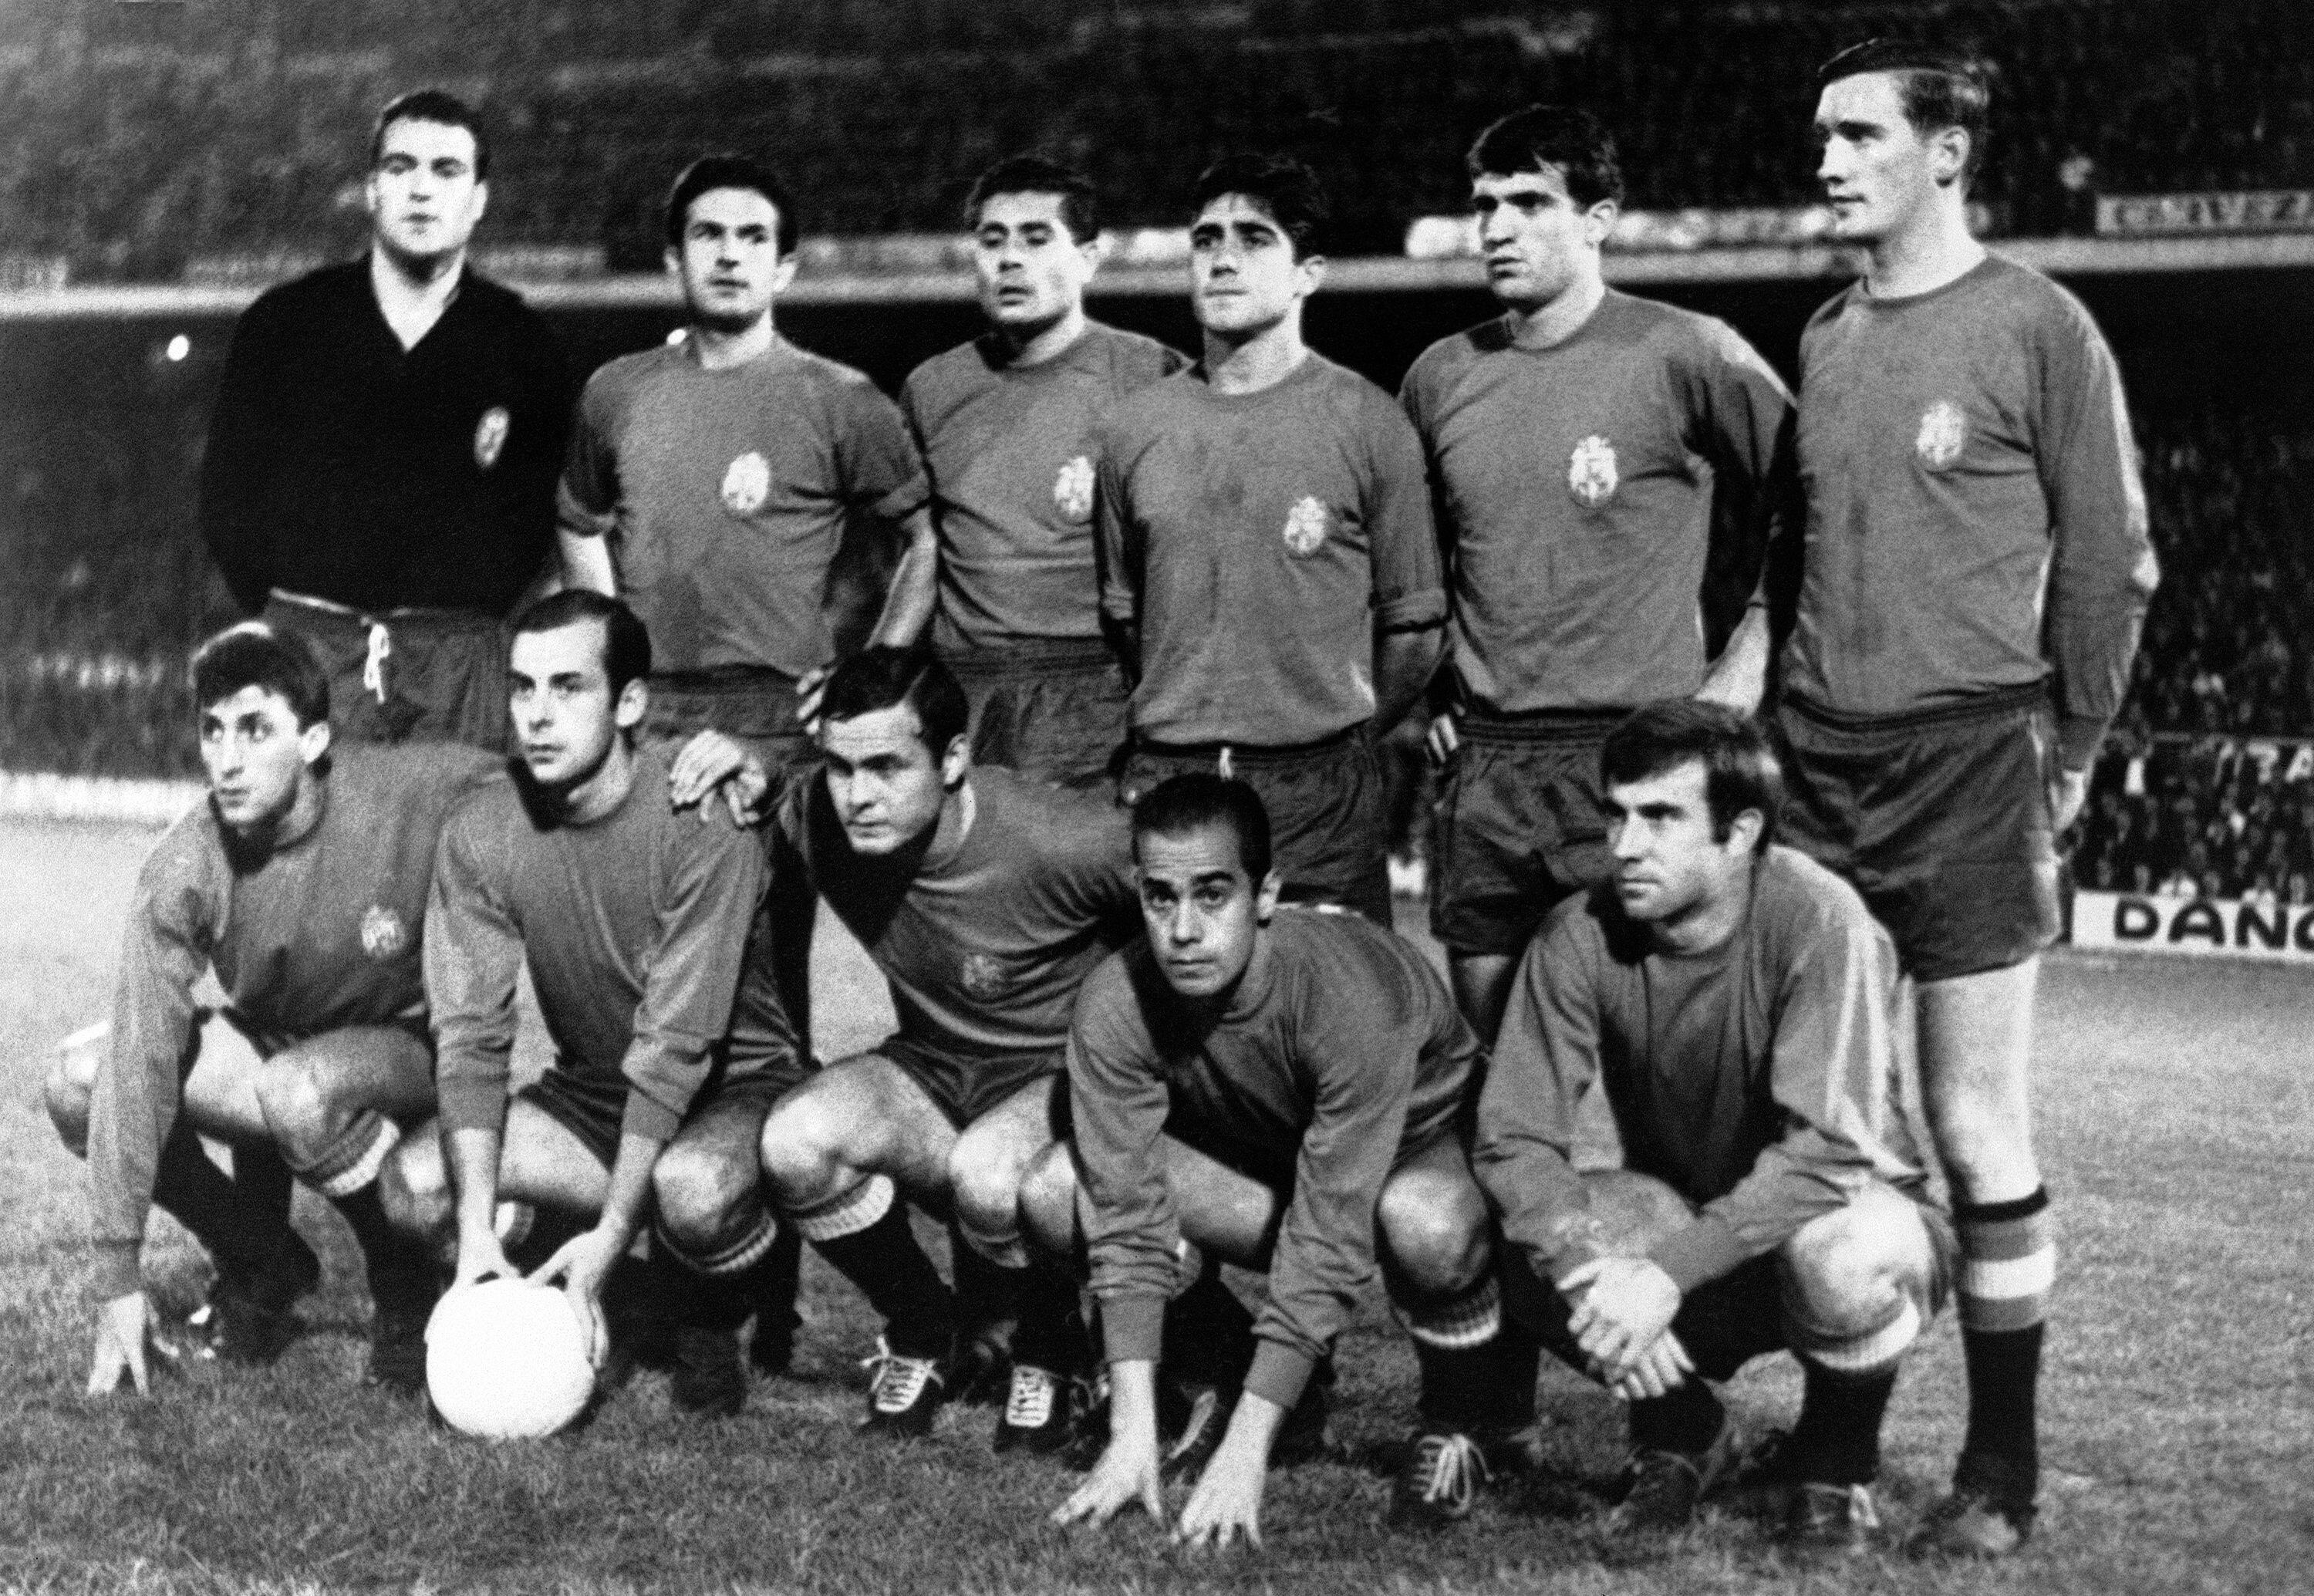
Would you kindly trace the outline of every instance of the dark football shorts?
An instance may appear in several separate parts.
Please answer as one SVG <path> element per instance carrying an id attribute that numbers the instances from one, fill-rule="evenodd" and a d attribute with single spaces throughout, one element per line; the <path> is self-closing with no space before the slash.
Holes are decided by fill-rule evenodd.
<path id="1" fill-rule="evenodd" d="M 1560 901 L 1608 877 L 1613 867 L 1601 802 L 1600 745 L 1621 716 L 1568 715 L 1512 719 L 1467 714 L 1457 718 L 1459 747 L 1442 774 L 1435 807 L 1434 854 L 1431 877 L 1431 930 L 1451 950 L 1462 954 L 1515 956 L 1524 952 L 1550 910 Z"/>
<path id="2" fill-rule="evenodd" d="M 1135 746 L 1126 763 L 1119 797 L 1127 806 L 1172 775 L 1196 771 L 1231 774 L 1252 787 L 1262 801 L 1270 822 L 1274 866 L 1282 878 L 1284 901 L 1340 905 L 1389 928 L 1392 923 L 1387 862 L 1388 828 L 1387 795 L 1377 756 L 1366 728 L 1361 724 L 1314 745 L 1287 749 L 1225 745 L 1186 747 L 1144 741 Z"/>
<path id="3" fill-rule="evenodd" d="M 888 1060 L 920 1088 L 957 1129 L 961 1130 L 994 1109 L 1020 1090 L 1041 1080 L 1051 1080 L 1055 1099 L 1066 1098 L 1064 1051 L 976 1057 L 931 1048 L 896 1033 L 869 1051 Z"/>
<path id="4" fill-rule="evenodd" d="M 511 751 L 508 675 L 508 634 L 493 616 L 454 611 L 402 610 L 374 617 L 316 600 L 275 592 L 263 612 L 263 620 L 305 642 L 329 680 L 332 731 L 339 739 L 355 743 L 452 742 L 502 754 Z"/>
<path id="5" fill-rule="evenodd" d="M 554 1066 L 515 1094 L 516 1099 L 533 1105 L 575 1135 L 606 1169 L 614 1164 L 621 1140 L 629 1088 L 623 1080 L 600 1080 Z M 803 1080 L 808 1070 L 760 1070 L 732 1077 L 712 1072 L 694 1099 L 686 1124 L 710 1107 L 738 1103 L 755 1112 L 760 1123 L 781 1097 Z"/>
<path id="6" fill-rule="evenodd" d="M 1852 882 L 1892 936 L 1904 970 L 1919 981 L 1935 981 L 2014 966 L 2053 941 L 2060 923 L 2050 794 L 2054 756 L 2054 726 L 2044 689 L 2036 685 L 1902 715 L 1858 721 L 1789 701 L 1780 706 L 1774 723 L 1788 796 L 1779 822 L 1783 838 Z"/>
<path id="7" fill-rule="evenodd" d="M 663 744 L 671 757 L 700 730 L 717 729 L 758 755 L 775 781 L 791 776 L 814 763 L 818 754 L 799 719 L 795 678 L 771 667 L 734 666 L 695 671 L 654 673 L 649 679 L 649 703 L 642 727 L 643 740 Z"/>
<path id="8" fill-rule="evenodd" d="M 1024 639 L 1004 648 L 942 655 L 965 692 L 971 710 L 971 751 L 975 763 L 1003 767 L 1035 779 L 1070 788 L 1093 788 L 1114 780 L 1125 744 L 1128 691 L 1117 657 L 1105 641 Z"/>
<path id="9" fill-rule="evenodd" d="M 1753 1358 L 1791 1349 L 1790 1315 L 1775 1252 L 1749 1259 L 1727 1274 L 1699 1284 L 1683 1297 L 1670 1327 L 1693 1361 L 1698 1374 L 1714 1382 L 1730 1379 Z M 1580 1368 L 1586 1360 L 1563 1329 L 1567 1308 L 1553 1286 L 1536 1276 L 1523 1248 L 1506 1248 L 1502 1282 L 1506 1308 L 1518 1323 L 1541 1332 L 1547 1346 L 1562 1359 Z M 1913 1300 L 1924 1329 L 1949 1300 L 1957 1274 L 1958 1242 L 1951 1220 L 1942 1208 L 1906 1193 L 1927 1234 L 1930 1258 L 1929 1276 Z"/>

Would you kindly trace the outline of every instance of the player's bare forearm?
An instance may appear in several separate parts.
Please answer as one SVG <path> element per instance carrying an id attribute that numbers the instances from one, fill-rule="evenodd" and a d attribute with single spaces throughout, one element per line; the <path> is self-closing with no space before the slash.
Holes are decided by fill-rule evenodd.
<path id="1" fill-rule="evenodd" d="M 643 1211 L 649 1196 L 651 1172 L 665 1144 L 662 1140 L 626 1130 L 622 1135 L 610 1176 L 607 1192 L 596 1228 L 623 1250 L 638 1230 Z"/>
<path id="2" fill-rule="evenodd" d="M 1373 724 L 1376 735 L 1385 734 L 1399 725 L 1422 701 L 1443 654 L 1444 633 L 1442 627 L 1432 626 L 1417 630 L 1395 630 L 1378 633 L 1374 643 L 1374 675 L 1377 708 Z"/>
<path id="3" fill-rule="evenodd" d="M 576 533 L 564 528 L 557 533 L 562 584 L 566 588 L 593 590 L 606 595 L 615 595 L 617 588 L 614 566 L 605 537 Z"/>
<path id="4" fill-rule="evenodd" d="M 1712 663 L 1695 697 L 1748 715 L 1756 712 L 1764 694 L 1769 653 L 1769 625 L 1767 606 L 1762 601 L 1748 607 L 1718 658 Z"/>
<path id="5" fill-rule="evenodd" d="M 487 1236 L 493 1249 L 496 1245 L 494 1221 L 502 1134 L 499 1130 L 479 1127 L 458 1127 L 446 1131 L 446 1152 L 455 1186 L 457 1236 L 462 1260 L 471 1241 L 478 1243 Z"/>
<path id="6" fill-rule="evenodd" d="M 876 643 L 897 647 L 909 647 L 920 638 L 931 619 L 938 595 L 938 548 L 936 529 L 929 508 L 919 508 L 900 524 L 907 543 L 894 576 L 872 639 Z"/>

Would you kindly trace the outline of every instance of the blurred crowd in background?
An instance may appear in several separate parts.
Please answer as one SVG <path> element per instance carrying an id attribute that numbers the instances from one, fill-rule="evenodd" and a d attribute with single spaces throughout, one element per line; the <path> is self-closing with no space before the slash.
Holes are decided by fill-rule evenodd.
<path id="1" fill-rule="evenodd" d="M 972 176 L 995 156 L 1033 145 L 1088 167 L 1121 225 L 1176 225 L 1195 173 L 1218 151 L 1249 145 L 1294 150 L 1320 168 L 1338 198 L 1338 253 L 1397 253 L 1411 218 L 1462 208 L 1462 149 L 1503 107 L 1541 98 L 1596 108 L 1621 138 L 1635 207 L 1803 206 L 1813 199 L 1812 73 L 1838 47 L 1869 33 L 1933 33 L 1978 52 L 1997 84 L 1990 154 L 1975 190 L 1997 233 L 2034 237 L 2089 229 L 2097 195 L 2314 185 L 2314 55 L 2304 0 L 2019 0 L 1914 4 L 1618 4 L 1529 11 L 1502 0 L 749 0 L 645 5 L 605 0 L 188 0 L 163 6 L 16 0 L 0 20 L 0 248 L 66 259 L 73 280 L 174 279 L 204 256 L 336 252 L 358 236 L 359 154 L 370 115 L 391 92 L 431 75 L 479 101 L 499 133 L 494 240 L 600 247 L 614 270 L 657 264 L 656 208 L 670 172 L 709 144 L 754 149 L 803 179 L 806 232 L 843 235 L 951 230 Z"/>

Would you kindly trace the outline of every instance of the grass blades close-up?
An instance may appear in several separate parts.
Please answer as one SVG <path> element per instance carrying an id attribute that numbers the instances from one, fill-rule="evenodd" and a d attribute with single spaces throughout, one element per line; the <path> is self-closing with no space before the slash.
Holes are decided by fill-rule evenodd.
<path id="1" fill-rule="evenodd" d="M 93 1324 L 84 1174 L 49 1128 L 39 1092 L 55 1040 L 102 1014 L 135 871 L 157 833 L 130 827 L 0 824 L 0 1588 L 54 1592 L 790 1590 L 828 1592 L 1246 1590 L 1689 1594 L 1733 1592 L 2289 1592 L 2314 1589 L 2314 1252 L 2306 1215 L 2314 1195 L 2314 1076 L 2307 1069 L 2314 986 L 2287 967 L 2057 954 L 2045 967 L 2036 1059 L 2036 1119 L 2062 1248 L 2042 1399 L 2045 1473 L 2040 1528 L 2022 1555 L 1995 1566 L 1921 1566 L 1884 1548 L 1824 1565 L 1787 1560 L 1753 1522 L 1715 1512 L 1671 1542 L 1611 1548 L 1600 1532 L 1622 1438 L 1615 1403 L 1565 1370 L 1547 1369 L 1539 1393 L 1550 1477 L 1492 1490 L 1471 1522 L 1436 1536 L 1387 1530 L 1388 1454 L 1410 1423 L 1414 1363 L 1377 1291 L 1340 1348 L 1334 1428 L 1345 1458 L 1272 1476 L 1261 1551 L 1181 1552 L 1137 1515 L 1094 1533 L 1047 1524 L 1075 1478 L 1055 1463 L 991 1454 L 994 1408 L 948 1408 L 929 1442 L 893 1444 L 854 1434 L 874 1327 L 857 1295 L 816 1260 L 807 1260 L 804 1329 L 790 1377 L 757 1381 L 739 1418 L 703 1424 L 673 1410 L 663 1374 L 641 1373 L 576 1432 L 540 1442 L 486 1445 L 429 1426 L 420 1409 L 359 1384 L 367 1302 L 351 1241 L 334 1212 L 301 1193 L 296 1221 L 328 1260 L 323 1286 L 299 1307 L 309 1330 L 269 1371 L 205 1363 L 157 1381 L 151 1399 L 83 1395 Z M 1947 1312 L 1907 1364 L 1886 1424 L 1880 1503 L 1892 1538 L 1940 1490 L 1959 1437 L 1964 1399 L 1956 1331 Z M 874 1041 L 889 1015 L 871 971 L 824 913 L 817 1001 L 824 1057 Z M 181 1312 L 200 1299 L 208 1265 L 172 1222 L 156 1219 L 145 1267 L 156 1295 Z M 1747 1426 L 1788 1421 L 1799 1382 L 1788 1358 L 1759 1361 L 1730 1389 Z"/>

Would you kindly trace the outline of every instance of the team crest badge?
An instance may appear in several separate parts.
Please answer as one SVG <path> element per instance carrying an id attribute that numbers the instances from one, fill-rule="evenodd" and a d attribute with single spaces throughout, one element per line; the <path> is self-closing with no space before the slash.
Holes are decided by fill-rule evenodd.
<path id="1" fill-rule="evenodd" d="M 768 463 L 759 452 L 750 451 L 734 459 L 727 469 L 720 489 L 721 502 L 733 515 L 750 515 L 760 509 L 768 498 L 770 486 L 770 471 Z"/>
<path id="2" fill-rule="evenodd" d="M 1960 456 L 1966 436 L 1966 419 L 1959 406 L 1949 401 L 1938 401 L 1923 414 L 1915 443 L 1915 452 L 1922 465 L 1931 471 L 1943 471 L 1953 465 Z"/>
<path id="3" fill-rule="evenodd" d="M 1073 458 L 1061 467 L 1053 487 L 1054 503 L 1064 520 L 1073 525 L 1081 525 L 1090 520 L 1092 513 L 1095 482 L 1094 466 L 1086 456 L 1081 454 Z"/>
<path id="4" fill-rule="evenodd" d="M 1315 496 L 1302 498 L 1292 507 L 1283 530 L 1283 537 L 1289 552 L 1297 557 L 1309 557 L 1323 544 L 1329 527 L 1329 514 L 1326 506 Z"/>
<path id="5" fill-rule="evenodd" d="M 990 1001 L 1001 994 L 1005 985 L 1002 967 L 996 956 L 975 951 L 965 956 L 961 964 L 961 983 L 966 992 L 976 1001 Z"/>
<path id="6" fill-rule="evenodd" d="M 484 471 L 490 470 L 499 459 L 510 431 L 511 419 L 509 411 L 504 406 L 492 406 L 484 412 L 477 422 L 473 442 L 473 455 L 478 467 Z"/>
<path id="7" fill-rule="evenodd" d="M 360 922 L 360 939 L 365 954 L 375 960 L 386 960 L 400 955 L 408 948 L 410 939 L 408 928 L 400 914 L 389 906 L 373 904 L 365 913 Z"/>
<path id="8" fill-rule="evenodd" d="M 1607 438 L 1594 434 L 1582 439 L 1571 453 L 1568 481 L 1569 490 L 1574 498 L 1586 508 L 1596 508 L 1612 497 L 1619 484 L 1618 463 L 1613 447 Z"/>

